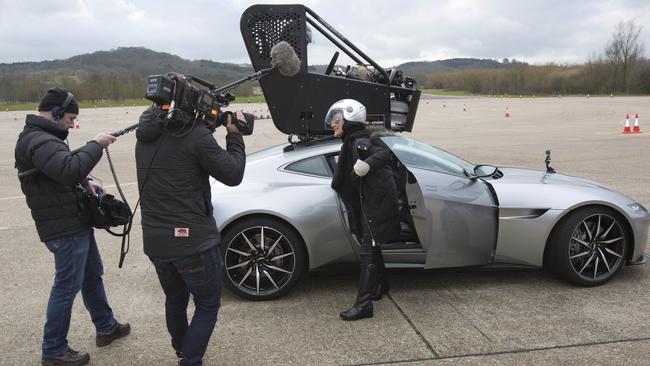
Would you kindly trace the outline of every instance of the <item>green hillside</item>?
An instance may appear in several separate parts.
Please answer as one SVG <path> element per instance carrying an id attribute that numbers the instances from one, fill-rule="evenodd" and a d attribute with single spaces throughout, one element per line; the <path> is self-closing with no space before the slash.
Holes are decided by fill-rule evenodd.
<path id="1" fill-rule="evenodd" d="M 187 60 L 169 53 L 159 52 L 139 47 L 124 47 L 113 50 L 97 52 L 75 56 L 64 60 L 0 64 L 0 102 L 9 103 L 17 103 L 34 102 L 40 98 L 44 90 L 53 85 L 60 85 L 72 91 L 78 99 L 92 101 L 105 99 L 118 100 L 141 98 L 142 96 L 147 76 L 172 71 L 189 74 L 208 80 L 218 85 L 244 77 L 253 72 L 251 65 L 240 65 L 203 60 Z M 251 85 L 244 85 L 237 90 L 238 94 L 251 95 Z"/>

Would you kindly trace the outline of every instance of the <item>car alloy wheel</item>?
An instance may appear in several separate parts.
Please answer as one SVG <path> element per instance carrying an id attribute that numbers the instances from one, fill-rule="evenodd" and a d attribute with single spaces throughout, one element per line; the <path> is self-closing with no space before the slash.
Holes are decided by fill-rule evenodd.
<path id="1" fill-rule="evenodd" d="M 628 247 L 628 234 L 625 227 L 625 219 L 615 211 L 604 207 L 588 206 L 576 210 L 565 217 L 557 226 L 549 238 L 547 254 L 545 262 L 557 275 L 572 283 L 583 286 L 594 286 L 603 284 L 613 278 L 622 268 L 626 259 Z"/>
<path id="2" fill-rule="evenodd" d="M 595 214 L 585 218 L 576 226 L 571 235 L 569 247 L 569 257 L 572 267 L 576 274 L 587 280 L 599 281 L 608 277 L 622 265 L 624 259 L 625 245 L 625 236 L 622 227 L 615 218 L 606 214 Z"/>
<path id="3" fill-rule="evenodd" d="M 238 295 L 245 298 L 256 300 L 272 299 L 278 297 L 287 291 L 297 280 L 303 270 L 304 252 L 302 244 L 293 231 L 289 230 L 286 226 L 271 220 L 259 221 L 247 220 L 241 225 L 237 225 L 225 238 L 223 252 L 226 285 Z"/>

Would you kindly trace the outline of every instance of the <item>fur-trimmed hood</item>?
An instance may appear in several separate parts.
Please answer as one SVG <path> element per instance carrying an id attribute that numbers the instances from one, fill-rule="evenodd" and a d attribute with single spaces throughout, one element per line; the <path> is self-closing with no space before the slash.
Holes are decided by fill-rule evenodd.
<path id="1" fill-rule="evenodd" d="M 369 137 L 374 143 L 382 137 L 393 136 L 395 135 L 393 131 L 387 130 L 386 128 L 382 127 L 367 127 L 370 132 L 370 137 Z"/>

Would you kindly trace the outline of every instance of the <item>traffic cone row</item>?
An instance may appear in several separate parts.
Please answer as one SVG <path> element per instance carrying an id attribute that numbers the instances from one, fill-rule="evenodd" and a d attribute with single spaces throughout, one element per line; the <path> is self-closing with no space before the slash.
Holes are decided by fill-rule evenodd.
<path id="1" fill-rule="evenodd" d="M 641 133 L 640 127 L 639 125 L 638 114 L 639 113 L 635 114 L 635 119 L 633 129 L 630 128 L 629 114 L 626 114 L 625 124 L 623 132 L 624 134 L 633 133 Z"/>
<path id="2" fill-rule="evenodd" d="M 509 109 L 510 108 L 506 107 L 505 116 L 505 118 L 510 118 L 510 114 Z M 462 111 L 465 112 L 467 111 L 467 107 L 466 104 L 463 104 Z M 446 102 L 443 102 L 442 108 L 446 108 Z M 427 103 L 428 105 L 428 102 Z"/>

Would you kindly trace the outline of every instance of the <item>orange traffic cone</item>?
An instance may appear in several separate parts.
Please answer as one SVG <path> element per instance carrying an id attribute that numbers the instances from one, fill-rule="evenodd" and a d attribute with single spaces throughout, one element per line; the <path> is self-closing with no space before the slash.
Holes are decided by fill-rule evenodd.
<path id="1" fill-rule="evenodd" d="M 623 133 L 629 133 L 631 132 L 630 127 L 629 118 L 629 114 L 626 114 L 625 126 L 624 129 Z"/>
<path id="2" fill-rule="evenodd" d="M 466 111 L 467 111 L 466 105 L 464 103 L 463 108 L 464 113 Z"/>
<path id="3" fill-rule="evenodd" d="M 509 107 L 506 107 L 505 118 L 510 118 L 510 114 L 508 108 Z"/>
<path id="4" fill-rule="evenodd" d="M 16 114 L 14 114 L 13 119 L 15 121 L 17 121 L 17 117 Z"/>
<path id="5" fill-rule="evenodd" d="M 641 133 L 638 118 L 638 112 L 635 116 L 635 121 L 633 129 L 634 134 L 635 133 Z"/>
<path id="6" fill-rule="evenodd" d="M 75 119 L 75 128 L 78 129 L 80 128 L 80 124 L 78 119 Z"/>

